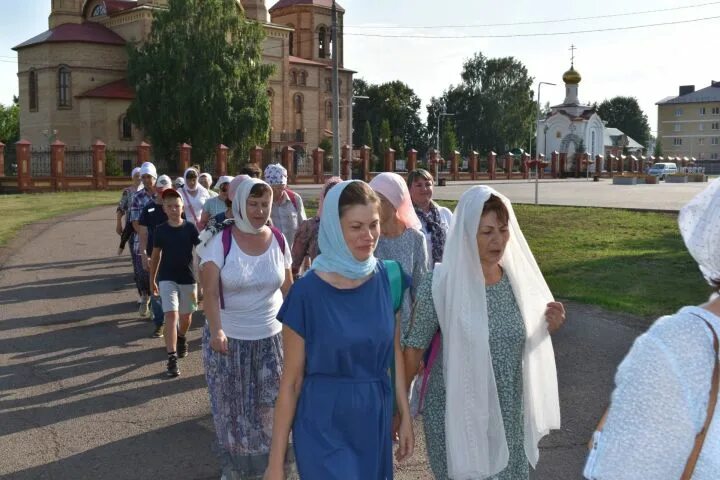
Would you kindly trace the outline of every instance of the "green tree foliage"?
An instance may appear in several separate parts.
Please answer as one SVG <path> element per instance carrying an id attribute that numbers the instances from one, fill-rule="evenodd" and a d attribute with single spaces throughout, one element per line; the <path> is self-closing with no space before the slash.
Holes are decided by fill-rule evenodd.
<path id="1" fill-rule="evenodd" d="M 353 114 L 356 125 L 365 125 L 369 124 L 377 127 L 386 119 L 390 128 L 390 135 L 386 137 L 378 131 L 373 132 L 380 138 L 391 138 L 389 144 L 406 148 L 414 148 L 422 152 L 427 148 L 426 129 L 421 120 L 419 113 L 421 105 L 421 100 L 409 86 L 399 81 L 388 82 L 380 85 L 370 84 L 362 79 L 354 79 L 353 84 L 354 95 L 366 96 L 370 98 L 356 101 Z M 368 136 L 366 127 L 355 131 L 354 144 L 359 145 L 367 142 Z M 398 138 L 402 141 L 391 140 Z"/>
<path id="2" fill-rule="evenodd" d="M 366 146 L 373 148 L 374 144 L 372 127 L 368 119 L 365 122 L 364 131 L 362 137 L 361 145 Z"/>
<path id="3" fill-rule="evenodd" d="M 656 138 L 655 140 L 654 155 L 656 157 L 664 156 L 661 138 Z"/>
<path id="4" fill-rule="evenodd" d="M 472 58 L 465 62 L 461 76 L 462 82 L 456 86 L 452 86 L 439 98 L 434 98 L 427 107 L 428 117 L 428 131 L 430 138 L 436 138 L 438 112 L 444 111 L 455 114 L 453 118 L 456 136 L 460 139 L 459 146 L 463 151 L 476 150 L 483 154 L 491 150 L 501 153 L 507 150 L 527 144 L 527 140 L 534 134 L 534 120 L 537 114 L 537 110 L 532 89 L 533 78 L 529 76 L 527 69 L 521 62 L 512 57 L 494 58 L 487 58 L 481 53 L 476 53 Z"/>
<path id="5" fill-rule="evenodd" d="M 14 96 L 13 105 L 7 106 L 0 105 L 0 142 L 1 142 L 7 145 L 13 144 L 19 140 L 20 132 L 18 98 Z"/>
<path id="6" fill-rule="evenodd" d="M 384 155 L 387 148 L 390 147 L 392 139 L 392 133 L 389 120 L 385 118 L 380 125 L 380 128 L 378 134 L 376 149 L 376 153 L 380 156 Z"/>
<path id="7" fill-rule="evenodd" d="M 650 137 L 650 129 L 647 116 L 640 107 L 636 98 L 630 97 L 617 96 L 603 102 L 597 107 L 598 113 L 602 120 L 606 121 L 608 126 L 619 129 L 639 143 L 644 146 L 648 145 Z"/>
<path id="8" fill-rule="evenodd" d="M 443 158 L 449 161 L 451 157 L 452 152 L 456 151 L 458 147 L 458 143 L 457 136 L 455 132 L 455 123 L 451 120 L 446 120 L 441 129 L 441 151 Z"/>
<path id="9" fill-rule="evenodd" d="M 204 161 L 210 157 L 219 142 L 246 153 L 251 145 L 266 143 L 270 126 L 270 108 L 267 93 L 267 83 L 273 68 L 262 63 L 261 46 L 264 33 L 261 26 L 255 22 L 247 21 L 234 0 L 170 0 L 168 10 L 156 10 L 151 36 L 146 43 L 129 51 L 128 79 L 135 89 L 136 97 L 129 110 L 130 119 L 148 134 L 157 152 L 165 156 L 172 155 L 181 141 L 193 145 L 193 156 L 196 161 Z"/>

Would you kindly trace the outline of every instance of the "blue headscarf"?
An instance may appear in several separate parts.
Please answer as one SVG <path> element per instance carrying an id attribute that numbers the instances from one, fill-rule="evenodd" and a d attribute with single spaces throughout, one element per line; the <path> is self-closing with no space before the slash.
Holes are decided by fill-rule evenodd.
<path id="1" fill-rule="evenodd" d="M 343 181 L 330 189 L 323 202 L 323 213 L 321 217 L 318 238 L 319 247 L 321 254 L 314 260 L 311 268 L 318 271 L 336 273 L 351 279 L 360 279 L 372 273 L 375 269 L 377 261 L 373 254 L 364 262 L 357 261 L 349 249 L 344 238 L 340 221 L 339 200 L 342 193 L 349 184 L 359 180 Z"/>

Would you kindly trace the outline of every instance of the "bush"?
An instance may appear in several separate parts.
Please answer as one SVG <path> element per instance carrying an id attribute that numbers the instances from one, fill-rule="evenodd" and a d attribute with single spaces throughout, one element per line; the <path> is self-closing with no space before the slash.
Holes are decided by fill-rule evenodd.
<path id="1" fill-rule="evenodd" d="M 122 176 L 123 172 L 122 167 L 117 159 L 115 152 L 110 151 L 106 153 L 106 176 Z"/>

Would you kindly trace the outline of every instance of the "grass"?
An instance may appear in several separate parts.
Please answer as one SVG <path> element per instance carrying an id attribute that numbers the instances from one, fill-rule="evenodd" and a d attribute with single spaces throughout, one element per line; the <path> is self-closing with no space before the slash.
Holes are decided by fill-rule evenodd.
<path id="1" fill-rule="evenodd" d="M 55 217 L 67 213 L 104 205 L 111 205 L 117 203 L 120 197 L 120 191 L 89 191 L 87 192 L 67 192 L 28 194 L 0 195 L 0 246 L 5 246 L 21 228 L 31 223 Z"/>

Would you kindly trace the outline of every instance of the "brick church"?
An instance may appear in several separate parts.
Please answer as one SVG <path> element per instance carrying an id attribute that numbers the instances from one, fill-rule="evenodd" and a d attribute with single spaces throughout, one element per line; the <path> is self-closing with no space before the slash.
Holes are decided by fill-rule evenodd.
<path id="1" fill-rule="evenodd" d="M 127 45 L 147 40 L 152 27 L 153 12 L 167 7 L 168 0 L 52 0 L 49 29 L 14 47 L 18 54 L 18 67 L 21 137 L 37 145 L 46 145 L 55 137 L 72 146 L 88 146 L 100 139 L 111 149 L 133 148 L 146 138 L 125 116 L 134 94 L 127 80 Z M 268 84 L 272 113 L 271 154 L 277 158 L 285 145 L 308 153 L 325 138 L 332 136 L 331 70 L 331 0 L 280 0 L 268 11 L 263 0 L 236 0 L 248 18 L 263 23 L 266 35 L 263 45 L 263 57 L 267 63 L 275 65 L 275 72 Z M 338 39 L 340 74 L 340 144 L 350 143 L 352 128 L 350 119 L 353 71 L 343 68 L 343 40 L 341 27 Z M 338 6 L 338 18 L 341 26 L 345 11 Z"/>

